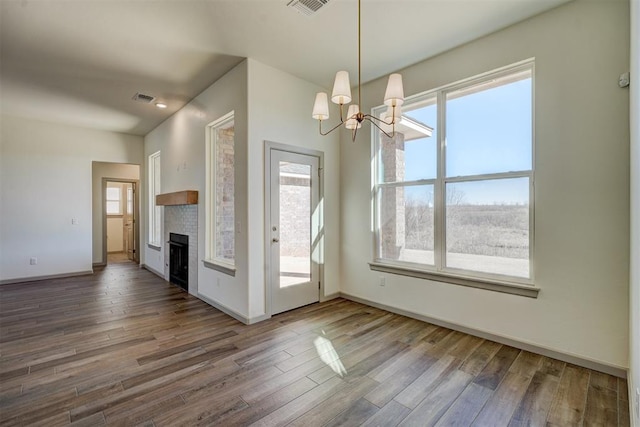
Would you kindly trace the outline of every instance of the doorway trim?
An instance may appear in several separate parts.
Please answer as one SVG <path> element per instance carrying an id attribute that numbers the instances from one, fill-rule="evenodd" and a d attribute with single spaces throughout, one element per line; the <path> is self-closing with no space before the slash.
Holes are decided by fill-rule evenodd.
<path id="1" fill-rule="evenodd" d="M 136 180 L 119 178 L 114 178 L 102 177 L 102 214 L 102 265 L 107 265 L 107 225 L 106 202 L 107 183 L 109 182 L 130 183 L 134 185 L 134 207 L 133 211 L 134 219 L 134 262 L 139 265 L 140 261 L 140 237 L 139 233 L 140 217 L 140 180 Z"/>
<path id="2" fill-rule="evenodd" d="M 271 151 L 274 150 L 315 157 L 318 158 L 318 162 L 319 204 L 324 205 L 324 152 L 308 148 L 279 143 L 265 140 L 264 143 L 264 175 L 263 179 L 264 183 L 264 234 L 265 290 L 265 312 L 268 318 L 272 316 L 272 286 L 271 243 L 271 187 L 270 183 L 271 171 Z M 324 279 L 324 262 L 318 264 L 318 272 L 320 285 L 319 290 L 319 301 L 322 302 L 326 300 L 324 293 L 325 286 Z M 320 225 L 324 235 L 324 214 L 320 215 Z M 324 245 L 323 243 L 320 259 L 324 260 Z M 323 205 L 322 210 L 327 210 Z"/>

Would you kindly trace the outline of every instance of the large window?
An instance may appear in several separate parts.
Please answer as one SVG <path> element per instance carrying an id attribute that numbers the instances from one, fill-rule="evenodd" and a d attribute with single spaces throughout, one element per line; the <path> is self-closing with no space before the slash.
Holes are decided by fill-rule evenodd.
<path id="1" fill-rule="evenodd" d="M 375 161 L 373 165 L 375 184 L 375 258 L 374 263 L 447 276 L 524 284 L 532 284 L 533 188 L 533 61 L 527 62 L 406 99 L 402 117 L 392 138 L 379 131 L 374 132 Z M 373 112 L 382 118 L 385 110 L 381 107 Z"/>
<path id="2" fill-rule="evenodd" d="M 207 126 L 207 203 L 206 260 L 215 267 L 220 267 L 233 270 L 235 266 L 235 172 L 235 162 L 234 139 L 235 135 L 234 118 L 234 113 L 232 112 Z"/>
<path id="3" fill-rule="evenodd" d="M 150 155 L 148 159 L 148 169 L 149 173 L 148 177 L 149 189 L 148 187 L 149 201 L 149 233 L 148 240 L 150 245 L 161 247 L 161 207 L 156 205 L 156 196 L 161 193 L 161 161 L 160 150 Z"/>

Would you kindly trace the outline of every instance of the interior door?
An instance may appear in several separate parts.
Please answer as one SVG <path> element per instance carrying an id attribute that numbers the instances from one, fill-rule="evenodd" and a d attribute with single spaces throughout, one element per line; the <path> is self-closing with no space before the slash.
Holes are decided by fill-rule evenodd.
<path id="1" fill-rule="evenodd" d="M 316 239 L 320 231 L 319 221 L 312 220 L 318 208 L 320 190 L 318 175 L 319 157 L 272 149 L 270 151 L 270 187 L 269 195 L 271 228 L 270 255 L 271 314 L 275 314 L 319 301 L 320 285 L 318 260 L 313 256 Z"/>
<path id="2" fill-rule="evenodd" d="M 134 210 L 134 183 L 126 183 L 124 186 L 126 194 L 123 219 L 124 227 L 123 234 L 124 232 L 124 249 L 128 259 L 134 261 L 135 261 L 135 242 L 134 223 L 135 219 Z"/>

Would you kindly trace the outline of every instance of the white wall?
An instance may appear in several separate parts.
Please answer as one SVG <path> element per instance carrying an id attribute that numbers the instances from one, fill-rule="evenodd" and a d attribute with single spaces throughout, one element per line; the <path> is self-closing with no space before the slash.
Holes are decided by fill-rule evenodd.
<path id="1" fill-rule="evenodd" d="M 339 148 L 339 131 L 325 137 L 319 135 L 317 122 L 311 118 L 311 111 L 316 93 L 324 89 L 286 73 L 256 61 L 249 59 L 249 72 L 248 76 L 249 96 L 248 210 L 249 214 L 249 316 L 253 318 L 266 314 L 264 224 L 265 218 L 264 181 L 264 147 L 266 141 L 312 149 L 324 152 L 324 199 L 323 203 L 325 239 L 324 278 L 324 295 L 330 295 L 339 291 L 339 243 L 340 235 L 339 212 L 340 167 Z"/>
<path id="2" fill-rule="evenodd" d="M 141 137 L 12 117 L 2 116 L 0 139 L 0 279 L 6 281 L 24 278 L 92 271 L 92 161 L 138 163 L 142 160 L 143 146 Z M 38 265 L 29 265 L 30 256 L 38 258 Z M 77 218 L 77 225 L 72 225 L 72 218 Z"/>
<path id="3" fill-rule="evenodd" d="M 107 263 L 103 253 L 103 211 L 104 207 L 103 198 L 103 178 L 130 180 L 140 180 L 140 171 L 142 163 L 140 165 L 103 162 L 94 161 L 92 167 L 92 217 L 93 227 L 92 231 L 93 249 L 93 264 Z M 146 223 L 146 218 L 139 218 L 138 224 L 142 224 Z M 141 199 L 138 202 L 140 207 L 142 203 Z M 142 180 L 141 183 L 146 183 L 146 180 Z M 143 211 L 139 208 L 139 212 Z M 140 243 L 139 247 L 143 246 Z"/>
<path id="4" fill-rule="evenodd" d="M 235 184 L 237 193 L 235 209 L 238 221 L 246 225 L 246 161 L 247 127 L 247 64 L 245 60 L 217 81 L 188 104 L 156 128 L 145 137 L 145 164 L 149 155 L 157 151 L 161 151 L 161 193 L 167 193 L 185 190 L 197 190 L 199 194 L 198 215 L 198 292 L 214 302 L 244 316 L 248 316 L 247 237 L 246 230 L 242 229 L 237 235 L 236 248 L 236 264 L 238 271 L 234 277 L 206 268 L 202 262 L 205 252 L 205 128 L 210 123 L 231 111 L 235 111 L 235 145 L 236 167 Z M 147 247 L 148 231 L 145 225 L 143 252 L 145 253 L 145 264 L 157 272 L 164 273 L 164 245 L 160 251 Z M 148 218 L 148 186 L 144 185 L 145 218 Z"/>
<path id="5" fill-rule="evenodd" d="M 640 387 L 640 4 L 639 0 L 632 0 L 631 5 L 631 72 L 632 83 L 630 87 L 631 157 L 631 247 L 630 294 L 630 357 L 629 383 L 630 395 L 630 410 L 633 426 L 640 426 L 640 415 L 636 405 L 640 404 L 635 397 L 635 390 Z"/>
<path id="6" fill-rule="evenodd" d="M 367 262 L 371 261 L 371 246 L 370 217 L 370 133 L 360 132 L 355 144 L 341 143 L 342 292 L 465 327 L 589 360 L 624 370 L 628 365 L 629 178 L 628 157 L 629 126 L 628 91 L 617 86 L 618 75 L 627 70 L 629 62 L 629 2 L 623 1 L 597 2 L 578 0 L 403 70 L 406 96 L 420 92 L 532 57 L 536 57 L 535 118 L 536 149 L 535 284 L 542 289 L 537 299 L 370 271 Z M 365 111 L 381 103 L 386 82 L 381 79 L 363 87 Z M 378 287 L 378 278 L 386 275 L 386 287 Z"/>

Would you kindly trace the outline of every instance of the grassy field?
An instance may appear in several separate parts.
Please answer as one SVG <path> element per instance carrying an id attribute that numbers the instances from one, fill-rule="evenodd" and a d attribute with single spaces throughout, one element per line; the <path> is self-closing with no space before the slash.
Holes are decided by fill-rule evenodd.
<path id="1" fill-rule="evenodd" d="M 523 259 L 529 259 L 529 206 L 501 205 L 455 205 L 447 207 L 446 223 L 447 251 L 451 253 L 457 253 Z M 408 206 L 405 212 L 405 248 L 419 250 L 433 250 L 433 209 L 423 205 L 414 206 Z"/>

